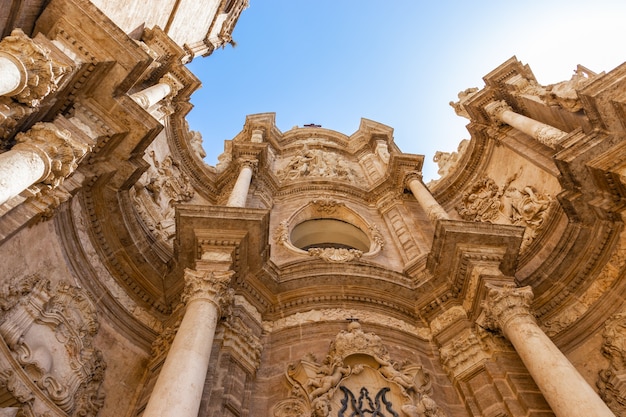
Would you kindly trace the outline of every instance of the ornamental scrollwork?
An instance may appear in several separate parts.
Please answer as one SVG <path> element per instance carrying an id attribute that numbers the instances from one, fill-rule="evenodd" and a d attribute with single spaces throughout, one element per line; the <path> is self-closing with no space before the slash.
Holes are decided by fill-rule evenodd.
<path id="1" fill-rule="evenodd" d="M 103 405 L 104 397 L 100 390 L 106 367 L 101 351 L 92 345 L 99 326 L 95 305 L 85 290 L 61 282 L 53 288 L 49 280 L 34 275 L 25 278 L 23 282 L 14 283 L 3 289 L 0 298 L 5 300 L 0 317 L 0 334 L 25 375 L 40 390 L 39 394 L 17 389 L 26 386 L 15 379 L 18 373 L 2 371 L 2 384 L 8 385 L 13 396 L 20 402 L 37 397 L 45 396 L 69 417 L 95 416 Z"/>
<path id="2" fill-rule="evenodd" d="M 325 359 L 321 364 L 311 353 L 299 361 L 288 366 L 286 377 L 291 387 L 290 397 L 276 404 L 273 410 L 273 417 L 297 417 L 304 416 L 321 417 L 336 416 L 345 417 L 358 415 L 395 416 L 433 416 L 442 417 L 446 415 L 431 397 L 432 391 L 430 376 L 422 367 L 407 362 L 399 363 L 393 360 L 379 337 L 373 333 L 364 333 L 358 321 L 352 320 L 348 326 L 348 330 L 342 330 L 331 344 Z"/>
<path id="3" fill-rule="evenodd" d="M 516 180 L 517 176 L 513 176 L 507 180 L 503 186 L 498 186 L 493 179 L 486 177 L 475 183 L 468 191 L 464 193 L 460 204 L 455 208 L 463 220 L 469 221 L 486 222 L 502 224 L 508 224 L 525 227 L 522 245 L 522 250 L 529 246 L 541 231 L 553 205 L 553 200 L 550 195 L 539 192 L 535 187 L 528 185 L 521 187 L 515 187 L 510 184 Z"/>

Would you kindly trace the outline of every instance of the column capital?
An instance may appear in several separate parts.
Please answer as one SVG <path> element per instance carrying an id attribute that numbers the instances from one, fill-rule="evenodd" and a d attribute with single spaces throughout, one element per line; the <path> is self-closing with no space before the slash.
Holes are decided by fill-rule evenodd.
<path id="1" fill-rule="evenodd" d="M 530 308 L 533 297 L 533 292 L 531 286 L 521 287 L 516 287 L 510 284 L 502 286 L 498 286 L 486 283 L 487 293 L 483 306 L 486 317 L 486 325 L 491 329 L 504 331 L 509 321 L 514 318 L 519 317 L 524 317 L 534 321 L 535 320 Z"/>
<path id="2" fill-rule="evenodd" d="M 177 95 L 177 94 L 185 85 L 180 81 L 173 75 L 170 73 L 166 73 L 159 81 L 159 83 L 167 84 L 170 88 L 170 92 L 168 96 L 172 98 Z"/>
<path id="3" fill-rule="evenodd" d="M 14 62 L 22 72 L 20 87 L 9 94 L 19 102 L 34 107 L 38 105 L 41 100 L 58 88 L 63 75 L 69 71 L 70 67 L 56 62 L 51 58 L 49 50 L 29 37 L 20 29 L 14 29 L 11 34 L 0 41 L 0 54 Z"/>
<path id="4" fill-rule="evenodd" d="M 43 177 L 39 181 L 54 187 L 58 186 L 77 169 L 78 163 L 86 154 L 91 149 L 88 145 L 74 139 L 69 131 L 59 128 L 54 123 L 40 122 L 31 127 L 28 131 L 20 133 L 15 137 L 17 144 L 12 148 L 16 150 L 28 150 L 36 152 L 42 159 L 46 165 L 46 171 Z"/>
<path id="5" fill-rule="evenodd" d="M 499 100 L 491 102 L 484 106 L 484 109 L 486 112 L 496 124 L 502 124 L 501 115 L 506 111 L 513 111 L 511 107 L 503 100 Z"/>
<path id="6" fill-rule="evenodd" d="M 421 184 L 423 177 L 423 176 L 421 172 L 414 170 L 413 171 L 409 171 L 405 174 L 404 179 L 404 183 L 405 189 L 407 186 L 408 188 L 411 181 L 416 180 L 420 182 Z"/>
<path id="7" fill-rule="evenodd" d="M 253 172 L 256 172 L 258 168 L 258 161 L 256 158 L 250 157 L 241 157 L 237 159 L 237 163 L 240 170 L 246 167 L 250 168 Z"/>
<path id="8" fill-rule="evenodd" d="M 198 271 L 190 269 L 185 269 L 184 275 L 185 285 L 181 298 L 182 303 L 188 304 L 192 301 L 197 300 L 206 300 L 216 305 L 220 311 L 232 301 L 233 297 L 232 291 L 229 286 L 231 279 L 235 272 L 231 270 L 221 271 Z"/>

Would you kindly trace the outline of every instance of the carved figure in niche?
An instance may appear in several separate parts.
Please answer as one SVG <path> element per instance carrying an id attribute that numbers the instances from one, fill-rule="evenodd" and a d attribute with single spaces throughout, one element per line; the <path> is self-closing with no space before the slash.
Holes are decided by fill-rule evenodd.
<path id="1" fill-rule="evenodd" d="M 292 387 L 290 397 L 278 403 L 274 408 L 273 417 L 293 417 L 306 415 L 324 417 L 332 415 L 343 417 L 358 415 L 399 416 L 399 412 L 407 406 L 406 416 L 446 416 L 430 396 L 432 392 L 429 375 L 420 366 L 407 363 L 401 365 L 391 359 L 380 338 L 374 334 L 363 332 L 359 323 L 354 320 L 348 326 L 348 331 L 341 331 L 332 343 L 323 364 L 317 364 L 314 355 L 309 355 L 298 362 L 289 365 L 286 375 L 288 382 Z M 299 410 L 299 415 L 288 410 Z"/>
<path id="2" fill-rule="evenodd" d="M 61 283 L 53 290 L 49 281 L 32 275 L 25 280 L 34 284 L 26 294 L 21 291 L 11 291 L 0 293 L 0 299 L 15 299 L 15 294 L 22 293 L 18 303 L 10 302 L 0 317 L 0 334 L 26 375 L 40 390 L 40 394 L 32 393 L 38 399 L 45 396 L 61 410 L 69 416 L 95 416 L 103 404 L 104 397 L 99 391 L 106 367 L 101 352 L 93 347 L 93 339 L 99 328 L 94 304 L 84 290 Z"/>
<path id="3" fill-rule="evenodd" d="M 461 204 L 457 208 L 458 213 L 464 220 L 516 225 L 526 227 L 521 249 L 526 248 L 537 236 L 543 225 L 552 204 L 552 198 L 539 192 L 533 187 L 528 185 L 521 188 L 510 186 L 517 178 L 516 174 L 506 181 L 502 187 L 498 186 L 493 179 L 486 177 L 479 181 L 467 192 L 463 196 Z"/>
<path id="4" fill-rule="evenodd" d="M 174 206 L 179 203 L 191 200 L 195 193 L 188 176 L 183 173 L 178 164 L 170 155 L 166 156 L 160 163 L 157 159 L 155 152 L 151 151 L 149 155 L 152 160 L 151 167 L 134 186 L 134 200 L 137 211 L 151 232 L 170 245 L 175 233 L 174 214 Z"/>

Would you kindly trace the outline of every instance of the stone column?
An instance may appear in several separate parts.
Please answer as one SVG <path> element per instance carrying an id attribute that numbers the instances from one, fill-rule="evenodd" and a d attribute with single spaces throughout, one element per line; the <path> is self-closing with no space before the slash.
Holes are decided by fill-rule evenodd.
<path id="1" fill-rule="evenodd" d="M 421 173 L 413 171 L 409 173 L 406 178 L 405 182 L 420 205 L 426 212 L 431 220 L 434 221 L 440 219 L 449 219 L 449 215 L 434 198 L 428 189 L 423 183 Z"/>
<path id="2" fill-rule="evenodd" d="M 29 131 L 16 135 L 17 144 L 10 150 L 0 155 L 0 204 L 19 194 L 31 185 L 41 182 L 56 187 L 77 168 L 79 160 L 86 154 L 89 149 L 87 145 L 73 139 L 68 131 L 62 130 L 52 123 L 37 123 Z"/>
<path id="3" fill-rule="evenodd" d="M 537 324 L 529 308 L 533 295 L 531 287 L 516 288 L 512 286 L 496 286 L 487 284 L 488 292 L 484 306 L 488 326 L 493 329 L 500 330 L 512 344 L 534 380 L 557 417 L 616 417 L 589 384 L 583 378 L 569 361 Z"/>
<path id="4" fill-rule="evenodd" d="M 240 164 L 241 168 L 238 177 L 229 197 L 228 201 L 226 205 L 230 207 L 245 207 L 249 188 L 254 170 L 258 164 L 257 160 L 247 159 L 241 159 Z"/>
<path id="5" fill-rule="evenodd" d="M 216 329 L 221 310 L 232 299 L 228 286 L 234 271 L 198 271 L 187 269 L 185 273 L 185 288 L 181 299 L 186 305 L 184 316 L 169 351 L 144 412 L 143 417 L 197 417 L 199 410 Z"/>
<path id="6" fill-rule="evenodd" d="M 21 103 L 34 107 L 38 105 L 40 101 L 58 88 L 65 74 L 70 71 L 70 67 L 56 62 L 51 58 L 49 50 L 31 39 L 20 29 L 14 29 L 11 34 L 0 41 L 0 96 L 9 96 Z"/>
<path id="7" fill-rule="evenodd" d="M 175 77 L 168 73 L 160 79 L 158 83 L 139 92 L 132 94 L 130 97 L 146 110 L 159 102 L 169 96 L 174 96 L 183 86 Z"/>
<path id="8" fill-rule="evenodd" d="M 10 96 L 19 93 L 25 87 L 27 76 L 25 68 L 18 59 L 12 55 L 0 51 L 0 74 L 2 75 L 0 78 L 0 95 L 5 96 Z"/>
<path id="9" fill-rule="evenodd" d="M 507 124 L 528 135 L 548 146 L 553 147 L 561 141 L 568 133 L 515 112 L 511 108 L 507 103 L 501 100 L 501 101 L 492 102 L 485 106 L 485 111 L 497 122 Z"/>

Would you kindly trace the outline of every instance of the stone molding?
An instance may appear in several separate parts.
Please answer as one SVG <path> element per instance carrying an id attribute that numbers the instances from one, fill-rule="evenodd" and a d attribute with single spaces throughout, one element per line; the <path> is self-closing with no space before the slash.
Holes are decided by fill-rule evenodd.
<path id="1" fill-rule="evenodd" d="M 509 285 L 497 286 L 486 283 L 487 291 L 487 295 L 483 305 L 485 316 L 485 325 L 490 329 L 503 331 L 506 327 L 509 321 L 515 318 L 521 318 L 535 322 L 534 316 L 532 315 L 530 307 L 534 295 L 531 287 L 529 286 L 518 288 L 511 284 Z"/>
<path id="2" fill-rule="evenodd" d="M 252 330 L 241 318 L 234 316 L 229 316 L 223 323 L 224 332 L 223 347 L 229 350 L 239 363 L 243 365 L 251 375 L 255 374 L 260 365 L 263 347 L 259 338 L 254 334 Z"/>
<path id="3" fill-rule="evenodd" d="M 44 183 L 53 187 L 57 187 L 63 183 L 64 179 L 70 176 L 77 168 L 80 161 L 90 150 L 91 147 L 74 139 L 69 131 L 59 128 L 53 123 L 39 122 L 26 132 L 18 133 L 15 138 L 18 143 L 12 148 L 18 150 L 22 149 L 36 152 L 42 159 L 46 165 L 46 172 L 41 180 Z"/>
<path id="4" fill-rule="evenodd" d="M 223 271 L 198 271 L 187 268 L 184 273 L 185 286 L 180 300 L 186 305 L 195 300 L 205 300 L 214 304 L 221 311 L 232 302 L 233 296 L 232 290 L 229 285 L 235 272 L 231 270 Z"/>

